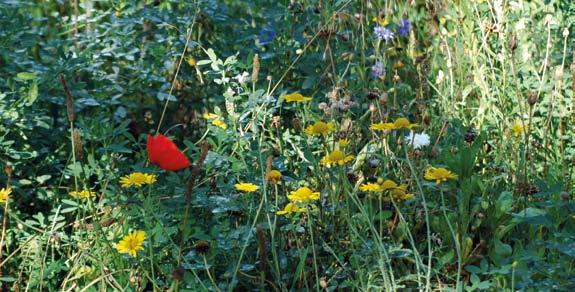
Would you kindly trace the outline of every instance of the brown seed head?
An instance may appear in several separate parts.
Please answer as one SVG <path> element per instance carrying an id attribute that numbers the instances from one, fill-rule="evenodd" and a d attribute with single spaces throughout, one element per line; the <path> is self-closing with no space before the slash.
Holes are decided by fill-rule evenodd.
<path id="1" fill-rule="evenodd" d="M 538 98 L 537 96 L 537 92 L 535 91 L 530 91 L 528 97 L 528 104 L 532 107 L 536 103 Z"/>
<path id="2" fill-rule="evenodd" d="M 253 67 L 252 76 L 252 80 L 254 83 L 258 81 L 258 79 L 260 67 L 259 55 L 257 54 L 255 54 L 253 58 Z"/>

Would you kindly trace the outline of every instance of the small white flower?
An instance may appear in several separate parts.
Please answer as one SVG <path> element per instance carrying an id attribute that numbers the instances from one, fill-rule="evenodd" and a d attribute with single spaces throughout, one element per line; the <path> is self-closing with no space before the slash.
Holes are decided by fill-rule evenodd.
<path id="1" fill-rule="evenodd" d="M 444 77 L 444 72 L 441 70 L 439 70 L 437 76 L 436 80 L 436 84 L 438 84 L 438 85 L 442 83 L 444 79 L 445 75 Z"/>
<path id="2" fill-rule="evenodd" d="M 412 145 L 414 149 L 421 149 L 421 148 L 429 145 L 430 143 L 430 136 L 425 133 L 418 134 L 414 134 L 414 132 L 410 132 L 410 134 L 406 136 L 405 135 L 405 139 L 408 143 L 408 144 Z"/>
<path id="3" fill-rule="evenodd" d="M 226 93 L 227 94 L 230 96 L 233 96 L 237 93 L 230 87 L 228 87 Z"/>
<path id="4" fill-rule="evenodd" d="M 244 85 L 248 79 L 249 73 L 245 71 L 241 74 L 239 74 L 234 77 L 241 85 Z"/>

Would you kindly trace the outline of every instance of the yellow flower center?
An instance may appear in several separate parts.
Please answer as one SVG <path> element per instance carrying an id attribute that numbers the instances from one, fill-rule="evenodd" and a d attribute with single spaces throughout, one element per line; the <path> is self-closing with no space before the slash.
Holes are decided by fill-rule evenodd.
<path id="1" fill-rule="evenodd" d="M 399 129 L 400 128 L 409 128 L 410 124 L 409 120 L 405 118 L 398 118 L 394 123 L 395 128 Z"/>
<path id="2" fill-rule="evenodd" d="M 329 129 L 328 125 L 326 123 L 322 122 L 317 122 L 317 123 L 313 125 L 312 130 L 315 133 L 324 133 L 328 131 Z"/>
<path id="3" fill-rule="evenodd" d="M 386 180 L 382 183 L 382 187 L 384 190 L 388 190 L 393 189 L 397 187 L 397 185 L 394 181 L 390 180 Z"/>
<path id="4" fill-rule="evenodd" d="M 343 152 L 339 150 L 334 150 L 333 152 L 329 154 L 329 160 L 332 162 L 337 162 L 343 160 L 345 156 Z"/>

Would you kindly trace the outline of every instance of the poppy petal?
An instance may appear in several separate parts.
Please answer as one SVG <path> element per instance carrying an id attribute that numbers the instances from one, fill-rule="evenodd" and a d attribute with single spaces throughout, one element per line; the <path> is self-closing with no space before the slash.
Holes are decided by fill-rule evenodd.
<path id="1" fill-rule="evenodd" d="M 165 170 L 174 171 L 182 169 L 190 166 L 190 163 L 188 159 L 169 138 L 163 135 L 158 135 L 154 137 L 148 134 L 147 141 L 147 149 L 149 161 Z"/>

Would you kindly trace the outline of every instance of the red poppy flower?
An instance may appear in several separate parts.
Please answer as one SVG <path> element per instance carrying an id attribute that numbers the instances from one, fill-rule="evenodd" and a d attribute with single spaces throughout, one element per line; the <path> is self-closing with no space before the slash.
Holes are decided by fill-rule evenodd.
<path id="1" fill-rule="evenodd" d="M 164 170 L 175 171 L 188 167 L 190 163 L 188 159 L 169 138 L 163 135 L 158 135 L 154 137 L 148 134 L 147 141 L 147 146 L 148 158 L 152 163 L 157 165 Z"/>

